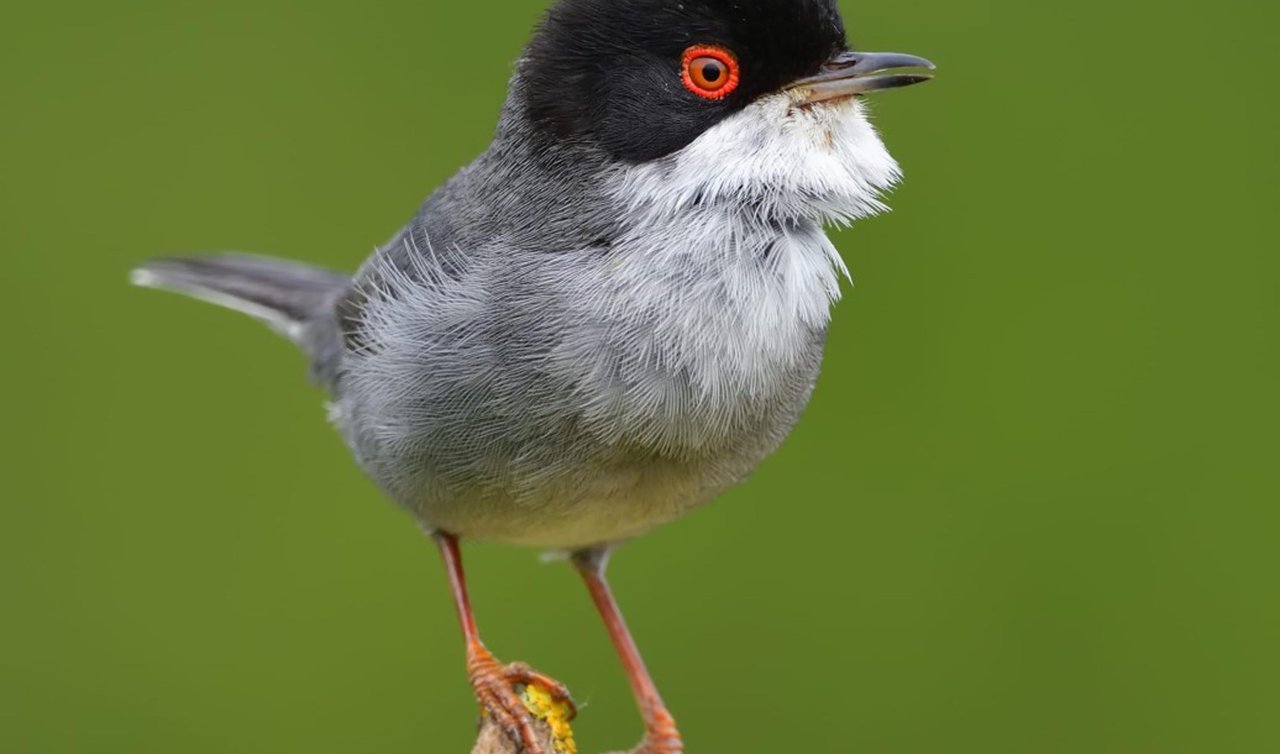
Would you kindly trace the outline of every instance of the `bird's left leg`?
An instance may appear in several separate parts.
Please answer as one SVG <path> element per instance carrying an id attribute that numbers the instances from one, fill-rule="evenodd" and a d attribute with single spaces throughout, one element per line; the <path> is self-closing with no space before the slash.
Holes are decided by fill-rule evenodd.
<path id="1" fill-rule="evenodd" d="M 683 742 L 674 720 L 662 699 L 632 637 L 605 577 L 609 553 L 606 548 L 576 553 L 573 559 L 604 621 L 609 634 L 621 659 L 634 693 L 644 721 L 646 732 L 641 744 L 629 754 L 683 754 Z"/>
<path id="2" fill-rule="evenodd" d="M 576 711 L 567 689 L 557 681 L 521 663 L 504 665 L 497 660 L 481 641 L 469 598 L 458 540 L 454 536 L 437 531 L 433 536 L 442 554 L 466 643 L 468 676 L 480 704 L 507 732 L 513 739 L 521 744 L 526 754 L 549 754 L 540 743 L 533 727 L 535 718 L 518 695 L 517 687 L 537 686 L 549 694 L 554 701 L 568 708 L 568 719 L 572 719 Z"/>

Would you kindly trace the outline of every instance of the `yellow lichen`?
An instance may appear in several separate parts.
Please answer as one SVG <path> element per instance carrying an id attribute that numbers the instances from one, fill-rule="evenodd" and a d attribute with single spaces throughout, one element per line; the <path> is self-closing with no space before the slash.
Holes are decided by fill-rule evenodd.
<path id="1" fill-rule="evenodd" d="M 523 702 L 530 712 L 550 727 L 556 751 L 560 754 L 578 754 L 570 722 L 571 709 L 568 705 L 558 702 L 544 689 L 533 685 L 525 687 L 521 697 Z"/>

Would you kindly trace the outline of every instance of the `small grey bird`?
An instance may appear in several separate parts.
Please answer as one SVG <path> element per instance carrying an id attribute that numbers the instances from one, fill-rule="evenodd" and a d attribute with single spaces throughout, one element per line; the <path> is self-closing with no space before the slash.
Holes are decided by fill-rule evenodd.
<path id="1" fill-rule="evenodd" d="M 783 442 L 808 402 L 821 366 L 830 313 L 846 268 L 823 230 L 884 210 L 879 196 L 899 180 L 899 169 L 865 116 L 861 94 L 927 81 L 931 62 L 909 55 L 850 52 L 836 0 L 562 0 L 548 14 L 518 64 L 496 136 L 488 150 L 431 196 L 414 219 L 352 276 L 286 261 L 231 254 L 155 261 L 135 271 L 137 284 L 181 292 L 254 315 L 299 345 L 310 358 L 314 378 L 332 394 L 332 417 L 364 471 L 433 535 L 444 556 L 466 640 L 469 677 L 480 702 L 530 754 L 543 754 L 515 687 L 534 683 L 569 701 L 559 683 L 522 665 L 502 666 L 481 643 L 469 605 L 457 540 L 490 540 L 572 553 L 624 662 L 647 727 L 641 754 L 678 754 L 684 745 L 610 594 L 604 572 L 610 549 L 700 507 L 743 480 Z"/>

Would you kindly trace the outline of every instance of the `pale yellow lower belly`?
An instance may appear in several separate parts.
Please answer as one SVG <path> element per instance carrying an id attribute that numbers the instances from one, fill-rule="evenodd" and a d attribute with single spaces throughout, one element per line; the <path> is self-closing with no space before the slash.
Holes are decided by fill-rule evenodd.
<path id="1" fill-rule="evenodd" d="M 423 505 L 419 515 L 427 526 L 468 539 L 555 550 L 574 550 L 615 543 L 635 538 L 670 522 L 711 501 L 730 484 L 711 480 L 706 473 L 686 468 L 655 466 L 588 476 L 573 476 L 520 493 L 502 492 L 464 496 Z"/>

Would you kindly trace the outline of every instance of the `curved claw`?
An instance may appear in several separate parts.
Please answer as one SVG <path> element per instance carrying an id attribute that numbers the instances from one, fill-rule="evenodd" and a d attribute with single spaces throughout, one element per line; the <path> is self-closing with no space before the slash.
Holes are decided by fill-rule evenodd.
<path id="1" fill-rule="evenodd" d="M 517 662 L 504 667 L 504 675 L 510 683 L 528 686 L 537 686 L 547 692 L 556 703 L 563 705 L 567 708 L 567 719 L 571 721 L 576 718 L 578 709 L 567 687 L 560 682 L 543 673 L 532 668 L 524 663 Z"/>
<path id="2" fill-rule="evenodd" d="M 555 754 L 547 749 L 534 726 L 538 719 L 517 692 L 517 686 L 536 686 L 543 689 L 555 701 L 566 706 L 571 715 L 577 712 L 565 685 L 522 663 L 504 666 L 485 650 L 475 650 L 468 663 L 469 677 L 477 699 L 486 713 L 492 716 L 512 740 L 521 744 L 524 754 Z"/>
<path id="3" fill-rule="evenodd" d="M 512 740 L 520 742 L 526 754 L 552 754 L 544 749 L 533 726 L 534 718 L 511 687 L 500 676 L 495 679 L 484 678 L 473 680 L 476 696 L 484 711 L 496 721 Z"/>

